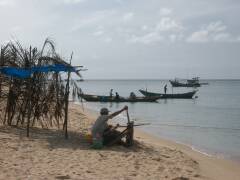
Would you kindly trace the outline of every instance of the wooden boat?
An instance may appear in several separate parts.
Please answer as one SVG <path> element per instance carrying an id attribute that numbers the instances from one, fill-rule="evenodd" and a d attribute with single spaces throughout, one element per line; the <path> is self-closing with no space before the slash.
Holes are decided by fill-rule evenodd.
<path id="1" fill-rule="evenodd" d="M 199 77 L 195 77 L 191 79 L 187 79 L 187 83 L 190 84 L 194 84 L 198 83 L 199 85 Z"/>
<path id="2" fill-rule="evenodd" d="M 91 102 L 118 102 L 116 103 L 123 102 L 132 102 L 130 103 L 139 102 L 156 102 L 159 98 L 160 100 L 161 96 L 147 97 L 139 97 L 131 98 L 119 97 L 117 100 L 115 97 L 105 96 L 97 95 L 81 94 L 80 96 L 85 100 Z"/>
<path id="3" fill-rule="evenodd" d="M 171 85 L 174 87 L 200 87 L 202 85 L 208 85 L 208 83 L 204 82 L 206 83 L 200 83 L 199 78 L 200 77 L 195 77 L 191 79 L 187 79 L 187 82 L 185 83 L 179 82 L 179 80 L 175 79 L 174 80 L 170 80 Z"/>
<path id="4" fill-rule="evenodd" d="M 209 83 L 208 82 L 204 82 L 204 83 L 199 81 L 199 77 L 195 77 L 191 79 L 187 79 L 187 83 L 190 84 L 194 84 L 205 85 L 209 85 Z"/>
<path id="5" fill-rule="evenodd" d="M 201 85 L 201 84 L 197 82 L 189 83 L 190 82 L 186 83 L 182 83 L 177 80 L 169 80 L 169 81 L 173 87 L 200 87 Z"/>
<path id="6" fill-rule="evenodd" d="M 152 97 L 161 96 L 161 99 L 173 98 L 180 99 L 191 99 L 197 91 L 197 90 L 190 92 L 185 93 L 171 94 L 167 94 L 157 93 L 149 92 L 145 90 L 139 90 L 144 96 L 148 97 Z"/>

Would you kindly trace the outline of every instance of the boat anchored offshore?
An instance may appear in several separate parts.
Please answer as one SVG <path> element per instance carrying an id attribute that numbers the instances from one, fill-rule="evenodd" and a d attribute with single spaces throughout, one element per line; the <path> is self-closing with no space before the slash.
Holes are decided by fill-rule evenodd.
<path id="1" fill-rule="evenodd" d="M 91 102 L 114 102 L 118 103 L 123 102 L 132 102 L 130 103 L 139 102 L 156 102 L 159 98 L 160 100 L 161 96 L 145 97 L 133 97 L 135 98 L 127 97 L 122 97 L 116 98 L 113 96 L 114 97 L 108 96 L 95 95 L 85 94 L 81 94 L 80 96 L 85 100 Z"/>
<path id="2" fill-rule="evenodd" d="M 194 81 L 196 82 L 192 81 L 190 83 L 190 81 L 186 83 L 179 82 L 179 80 L 175 79 L 173 80 L 169 80 L 170 84 L 171 82 L 172 87 L 200 87 L 201 85 L 198 81 Z"/>
<path id="3" fill-rule="evenodd" d="M 194 84 L 198 83 L 199 85 L 199 77 L 195 77 L 191 79 L 187 79 L 187 83 L 190 84 Z"/>
<path id="4" fill-rule="evenodd" d="M 155 97 L 160 96 L 162 100 L 163 99 L 169 99 L 167 98 L 172 99 L 189 99 L 193 98 L 193 97 L 197 91 L 198 90 L 196 90 L 189 92 L 185 93 L 171 94 L 165 94 L 159 93 L 149 92 L 146 90 L 139 89 L 141 90 L 139 90 L 144 96 L 149 97 Z"/>
<path id="5" fill-rule="evenodd" d="M 200 83 L 199 81 L 199 77 L 195 77 L 191 79 L 187 79 L 187 82 L 185 83 L 180 82 L 179 80 L 175 78 L 174 80 L 169 80 L 170 84 L 171 82 L 172 87 L 200 87 L 202 85 L 208 85 L 208 83 Z"/>

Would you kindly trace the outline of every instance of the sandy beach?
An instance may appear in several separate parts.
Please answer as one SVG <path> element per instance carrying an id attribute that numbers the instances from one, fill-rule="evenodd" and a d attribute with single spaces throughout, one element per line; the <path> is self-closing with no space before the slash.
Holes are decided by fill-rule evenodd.
<path id="1" fill-rule="evenodd" d="M 83 137 L 89 130 L 96 117 L 95 114 L 86 109 L 82 110 L 82 106 L 71 104 L 69 112 L 70 119 L 69 126 L 69 139 L 65 140 L 62 130 L 52 129 L 31 128 L 30 138 L 27 138 L 25 129 L 13 127 L 8 127 L 0 126 L 0 179 L 96 179 L 147 179 L 151 180 L 162 179 L 180 180 L 195 179 L 208 179 L 223 180 L 227 179 L 236 180 L 240 179 L 240 165 L 234 162 L 207 156 L 193 150 L 189 147 L 166 140 L 155 137 L 138 130 L 135 131 L 135 146 L 128 148 L 117 146 L 104 148 L 101 150 L 94 150 L 90 148 L 90 143 Z"/>

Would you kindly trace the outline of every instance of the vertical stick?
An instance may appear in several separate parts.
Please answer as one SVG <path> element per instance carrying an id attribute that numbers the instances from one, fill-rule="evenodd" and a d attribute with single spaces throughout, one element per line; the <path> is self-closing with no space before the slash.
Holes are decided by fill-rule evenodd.
<path id="1" fill-rule="evenodd" d="M 28 111 L 27 122 L 27 137 L 29 137 L 29 131 L 30 125 L 31 111 L 31 103 L 32 89 L 31 82 L 32 84 L 31 79 L 32 78 L 29 78 L 27 79 L 28 83 L 28 91 L 29 95 L 27 99 L 27 105 L 26 106 Z"/>
<path id="2" fill-rule="evenodd" d="M 69 79 L 70 76 L 70 72 L 68 72 L 68 76 L 67 81 L 65 95 L 65 115 L 64 126 L 65 134 L 65 138 L 68 139 L 68 132 L 67 128 L 68 122 L 68 108 L 69 100 L 68 102 L 69 94 L 69 81 L 70 77 Z"/>
<path id="3" fill-rule="evenodd" d="M 65 138 L 68 139 L 68 132 L 67 128 L 68 122 L 68 111 L 69 99 L 68 101 L 69 97 L 69 84 L 70 76 L 71 72 L 69 68 L 68 73 L 68 75 L 66 87 L 65 96 L 65 102 L 66 106 L 65 107 L 65 118 L 63 128 L 65 131 Z M 71 62 L 73 54 L 73 53 L 71 55 L 70 64 L 71 66 Z"/>
<path id="4" fill-rule="evenodd" d="M 28 86 L 29 96 L 29 101 L 28 99 L 29 106 L 27 106 L 28 110 L 27 129 L 27 137 L 29 137 L 30 120 L 31 116 L 31 110 L 32 102 L 31 104 L 32 99 L 31 99 L 33 87 L 32 89 L 32 83 L 33 83 L 31 78 L 32 77 L 28 78 L 28 81 L 29 85 L 28 83 L 29 88 Z M 31 47 L 30 45 L 29 58 L 29 65 L 30 67 L 31 59 L 31 50 L 32 52 Z"/>
<path id="5" fill-rule="evenodd" d="M 134 126 L 134 122 L 132 121 L 131 123 L 130 120 L 128 110 L 126 111 L 127 115 L 128 122 L 127 127 L 127 131 L 126 142 L 127 146 L 132 146 L 133 144 L 133 140 L 134 128 L 133 130 Z"/>
<path id="6" fill-rule="evenodd" d="M 128 110 L 126 111 L 127 115 L 128 123 L 130 123 L 130 120 Z"/>

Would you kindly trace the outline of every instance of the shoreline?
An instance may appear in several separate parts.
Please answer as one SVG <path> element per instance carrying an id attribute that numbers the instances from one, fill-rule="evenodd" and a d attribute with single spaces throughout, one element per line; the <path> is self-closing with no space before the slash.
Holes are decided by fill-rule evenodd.
<path id="1" fill-rule="evenodd" d="M 240 167 L 240 158 L 239 160 L 235 160 L 232 158 L 228 158 L 227 156 L 220 154 L 219 156 L 213 153 L 209 152 L 205 152 L 203 149 L 195 147 L 194 145 L 189 144 L 178 141 L 175 140 L 167 137 L 162 137 L 154 134 L 147 131 L 142 128 L 135 128 L 136 130 L 144 133 L 154 137 L 157 138 L 164 140 L 181 145 L 186 146 L 194 151 L 195 151 L 209 157 L 213 157 L 213 158 L 225 160 L 233 162 L 239 164 Z M 98 116 L 98 113 L 96 109 L 92 108 L 90 108 L 87 104 L 83 104 L 86 106 L 84 108 L 90 113 L 94 115 L 95 117 Z M 76 103 L 73 104 L 79 105 L 81 106 L 80 104 Z M 126 117 L 122 117 L 118 119 L 122 119 Z"/>
<path id="2" fill-rule="evenodd" d="M 160 146 L 164 146 L 171 148 L 176 148 L 180 150 L 198 162 L 199 162 L 200 168 L 200 169 L 205 176 L 211 178 L 209 179 L 214 179 L 218 180 L 223 179 L 239 179 L 240 175 L 240 163 L 232 160 L 219 158 L 214 156 L 210 156 L 203 153 L 195 150 L 190 147 L 190 146 L 172 141 L 167 139 L 161 138 L 158 137 L 148 133 L 141 131 L 135 131 L 137 132 L 144 136 L 146 138 L 143 140 L 147 141 L 156 146 L 159 146 L 161 144 Z"/>
<path id="3" fill-rule="evenodd" d="M 157 179 L 176 180 L 226 180 L 224 179 L 238 180 L 240 176 L 240 166 L 230 161 L 217 159 L 212 157 L 208 157 L 184 145 L 178 144 L 169 140 L 165 140 L 136 129 L 134 135 L 134 146 L 128 148 L 121 146 L 104 147 L 100 150 L 91 149 L 91 145 L 85 135 L 89 133 L 90 128 L 96 119 L 97 113 L 92 111 L 85 106 L 83 111 L 81 106 L 71 103 L 69 107 L 68 139 L 64 139 L 64 132 L 60 129 L 54 128 L 44 129 L 37 127 L 30 128 L 30 137 L 26 138 L 26 129 L 6 126 L 0 126 L 0 141 L 1 145 L 0 150 L 0 179 L 52 179 L 101 180 L 109 179 L 124 180 L 153 180 Z M 110 120 L 110 123 L 115 121 Z"/>
<path id="4" fill-rule="evenodd" d="M 206 152 L 206 151 L 200 148 L 198 148 L 193 145 L 185 143 L 178 141 L 175 140 L 167 137 L 163 137 L 152 134 L 148 132 L 143 129 L 139 130 L 142 131 L 146 133 L 147 134 L 149 134 L 149 136 L 155 136 L 157 138 L 172 142 L 173 143 L 175 143 L 181 145 L 186 146 L 194 151 L 195 151 L 208 157 L 213 157 L 213 158 L 225 160 L 233 162 L 240 165 L 240 158 L 236 159 L 230 157 L 232 156 L 228 156 L 223 154 L 216 153 L 216 154 L 210 152 Z M 220 155 L 217 155 L 218 154 Z"/>
<path id="5" fill-rule="evenodd" d="M 200 169 L 204 175 L 205 176 L 211 179 L 221 180 L 230 179 L 234 180 L 234 179 L 238 180 L 240 176 L 240 162 L 225 158 L 199 151 L 201 150 L 195 149 L 190 145 L 179 142 L 169 139 L 157 136 L 145 131 L 142 129 L 136 129 L 135 127 L 135 133 L 134 135 L 135 139 L 139 140 L 143 140 L 143 142 L 148 144 L 153 145 L 156 147 L 161 147 L 163 146 L 171 148 L 176 148 L 185 153 L 192 158 L 198 161 L 200 166 Z M 94 109 L 86 108 L 86 105 L 85 108 L 88 112 L 89 113 L 96 117 L 99 114 Z"/>

